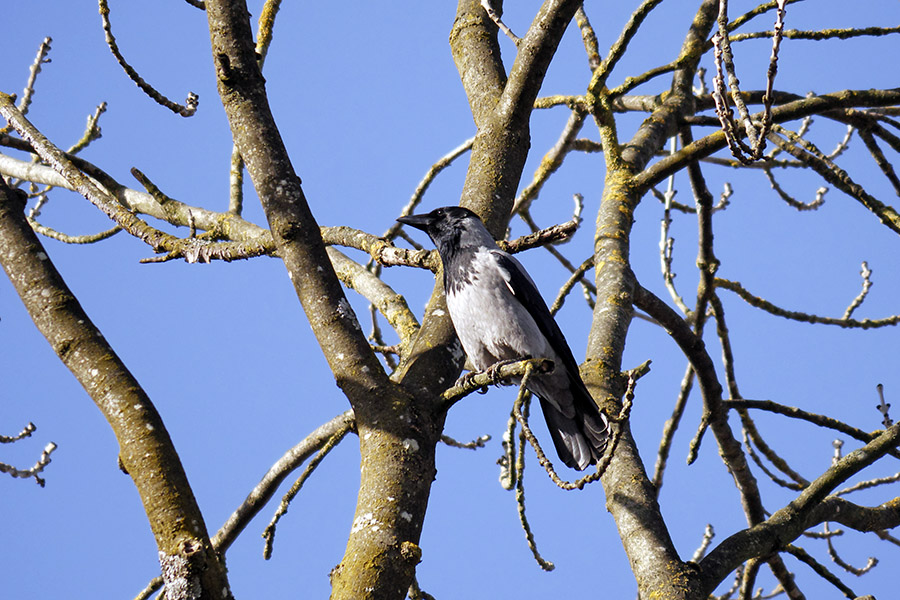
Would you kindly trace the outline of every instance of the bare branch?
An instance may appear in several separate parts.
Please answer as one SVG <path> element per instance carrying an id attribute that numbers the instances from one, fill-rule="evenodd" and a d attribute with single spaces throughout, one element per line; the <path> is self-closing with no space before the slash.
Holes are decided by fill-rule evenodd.
<path id="1" fill-rule="evenodd" d="M 890 427 L 893 423 L 893 422 L 889 415 L 889 411 L 891 404 L 885 402 L 883 386 L 880 382 L 876 387 L 877 392 L 879 396 L 879 403 L 876 407 L 883 416 L 882 424 L 886 427 Z"/>
<path id="2" fill-rule="evenodd" d="M 405 205 L 398 216 L 409 216 L 415 211 L 423 199 L 425 193 L 438 174 L 449 166 L 458 158 L 463 154 L 471 149 L 476 138 L 472 137 L 465 141 L 461 144 L 436 161 L 429 169 L 414 191 L 407 205 Z M 388 240 L 392 240 L 396 238 L 403 226 L 401 223 L 395 221 L 382 237 Z"/>
<path id="3" fill-rule="evenodd" d="M 782 31 L 781 36 L 788 39 L 807 40 L 846 39 L 868 36 L 877 37 L 900 33 L 900 26 L 890 27 L 878 27 L 850 28 L 839 29 L 833 28 L 807 31 L 791 29 Z M 734 43 L 748 40 L 775 37 L 777 31 L 761 31 L 755 32 L 729 35 L 729 40 Z"/>
<path id="4" fill-rule="evenodd" d="M 785 406 L 769 400 L 732 399 L 722 402 L 726 408 L 762 410 L 806 421 L 821 427 L 832 429 L 845 434 L 853 438 L 867 443 L 875 439 L 876 435 L 864 431 L 827 416 L 811 413 L 795 407 Z M 891 450 L 887 453 L 900 459 L 900 452 Z"/>
<path id="5" fill-rule="evenodd" d="M 6 473 L 15 478 L 34 478 L 36 483 L 41 487 L 45 487 L 45 480 L 39 476 L 39 475 L 51 461 L 50 454 L 57 448 L 56 444 L 51 442 L 46 445 L 37 462 L 31 468 L 22 470 L 16 468 L 6 463 L 0 462 L 0 473 Z M 4 438 L 3 442 L 13 441 L 11 438 Z"/>
<path id="6" fill-rule="evenodd" d="M 588 59 L 588 66 L 592 72 L 601 65 L 601 59 L 599 53 L 599 46 L 594 29 L 590 22 L 582 4 L 577 10 L 575 14 L 575 18 L 580 30 Z"/>
<path id="7" fill-rule="evenodd" d="M 441 442 L 451 447 L 462 449 L 469 449 L 474 450 L 485 447 L 486 443 L 493 438 L 489 435 L 485 434 L 469 442 L 461 442 L 445 434 L 441 436 Z"/>
<path id="8" fill-rule="evenodd" d="M 263 555 L 266 560 L 271 559 L 277 523 L 286 513 L 291 502 L 299 492 L 306 481 L 333 448 L 337 446 L 350 430 L 352 424 L 345 418 L 343 423 L 321 446 L 299 477 L 284 496 L 278 508 L 263 533 L 265 543 Z M 344 413 L 343 418 L 348 414 Z"/>
<path id="9" fill-rule="evenodd" d="M 0 253 L 0 261 L 38 329 L 104 415 L 119 442 L 121 463 L 132 479 L 141 498 L 158 547 L 164 577 L 188 577 L 207 593 L 226 599 L 231 597 L 224 568 L 212 549 L 203 519 L 180 461 L 159 414 L 147 395 L 84 311 L 49 258 L 39 240 L 26 221 L 21 203 L 0 177 L 0 246 L 16 250 Z M 0 94 L 0 108 L 15 127 L 20 127 L 24 120 L 5 95 Z"/>
<path id="10" fill-rule="evenodd" d="M 713 527 L 711 524 L 707 524 L 704 531 L 703 537 L 699 546 L 692 556 L 691 561 L 696 563 L 700 561 L 705 554 L 715 535 Z"/>
<path id="11" fill-rule="evenodd" d="M 644 0 L 629 18 L 619 37 L 611 47 L 609 52 L 599 68 L 595 70 L 590 83 L 587 88 L 594 93 L 604 86 L 610 74 L 627 49 L 629 44 L 649 14 L 662 0 Z"/>
<path id="12" fill-rule="evenodd" d="M 512 32 L 510 28 L 503 23 L 501 16 L 492 6 L 490 0 L 481 0 L 481 5 L 487 14 L 499 29 L 518 46 L 522 40 Z"/>
<path id="13" fill-rule="evenodd" d="M 38 49 L 36 57 L 29 70 L 29 75 L 22 96 L 19 101 L 17 108 L 23 115 L 28 113 L 33 96 L 37 75 L 41 72 L 43 65 L 49 63 L 50 59 L 47 56 L 51 49 L 52 37 L 45 37 Z M 13 128 L 9 124 L 0 129 L 0 134 L 6 134 Z"/>
<path id="14" fill-rule="evenodd" d="M 868 267 L 867 263 L 863 260 L 861 273 L 863 280 L 862 289 L 859 294 L 851 303 L 846 310 L 843 316 L 843 320 L 849 320 L 854 312 L 865 300 L 872 286 L 871 276 L 872 272 Z"/>
<path id="15" fill-rule="evenodd" d="M 848 598 L 853 599 L 857 598 L 857 594 L 843 583 L 840 579 L 810 555 L 804 549 L 789 543 L 784 550 L 802 562 L 808 565 L 814 572 L 837 588 Z"/>
<path id="16" fill-rule="evenodd" d="M 868 329 L 895 325 L 900 323 L 900 315 L 895 315 L 881 319 L 870 319 L 858 320 L 852 319 L 823 317 L 796 311 L 792 311 L 781 308 L 762 298 L 756 296 L 747 290 L 738 282 L 716 277 L 715 282 L 716 287 L 727 289 L 735 293 L 750 305 L 777 316 L 806 323 L 834 325 L 844 328 L 855 328 Z"/>
<path id="17" fill-rule="evenodd" d="M 712 550 L 700 564 L 704 579 L 711 590 L 724 575 L 748 558 L 765 555 L 796 539 L 807 528 L 825 520 L 833 520 L 853 528 L 868 531 L 892 526 L 883 523 L 900 523 L 900 497 L 876 509 L 868 509 L 856 506 L 837 497 L 825 498 L 834 488 L 896 447 L 900 439 L 900 425 L 894 425 L 877 436 L 865 446 L 848 454 L 809 485 L 798 497 L 765 521 L 732 535 Z"/>
<path id="18" fill-rule="evenodd" d="M 184 117 L 191 117 L 197 110 L 199 99 L 195 93 L 189 92 L 184 106 L 170 100 L 145 81 L 129 63 L 123 58 L 111 29 L 108 0 L 98 0 L 100 13 L 107 44 L 117 61 L 129 77 L 142 91 L 159 104 Z"/>

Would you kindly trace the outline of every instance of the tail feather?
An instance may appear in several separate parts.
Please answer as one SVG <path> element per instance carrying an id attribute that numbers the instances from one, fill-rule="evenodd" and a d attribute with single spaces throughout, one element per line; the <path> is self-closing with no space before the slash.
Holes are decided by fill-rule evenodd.
<path id="1" fill-rule="evenodd" d="M 541 405 L 554 445 L 561 460 L 569 467 L 578 470 L 583 470 L 600 459 L 606 447 L 608 438 L 608 421 L 585 390 L 584 394 L 573 393 L 575 407 L 574 418 L 567 417 L 552 404 L 540 397 Z"/>

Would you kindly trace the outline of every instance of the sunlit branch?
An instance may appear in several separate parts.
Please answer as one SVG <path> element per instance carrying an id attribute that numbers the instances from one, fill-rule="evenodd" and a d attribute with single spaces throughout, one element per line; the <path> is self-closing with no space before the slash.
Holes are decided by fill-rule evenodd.
<path id="1" fill-rule="evenodd" d="M 823 525 L 824 533 L 829 555 L 833 562 L 846 571 L 857 576 L 861 576 L 868 572 L 878 564 L 878 559 L 874 557 L 868 557 L 866 565 L 862 567 L 855 567 L 843 560 L 837 552 L 832 539 L 835 536 L 827 535 L 830 532 L 827 521 Z"/>
<path id="2" fill-rule="evenodd" d="M 853 313 L 865 300 L 871 288 L 872 284 L 871 278 L 872 272 L 868 267 L 867 261 L 863 261 L 861 271 L 860 273 L 863 279 L 862 288 L 859 294 L 855 297 L 846 310 L 842 318 L 845 320 L 851 319 Z"/>
<path id="3" fill-rule="evenodd" d="M 671 416 L 665 422 L 658 449 L 652 480 L 658 498 L 660 494 L 667 464 L 675 434 L 680 425 L 691 390 L 693 386 L 694 376 L 693 368 L 689 364 L 683 377 Z"/>
<path id="4" fill-rule="evenodd" d="M 61 232 L 41 224 L 31 217 L 26 217 L 32 228 L 38 233 L 46 237 L 68 244 L 91 244 L 110 238 L 123 229 L 117 225 L 104 231 L 95 234 L 79 235 L 72 235 Z"/>
<path id="5" fill-rule="evenodd" d="M 516 458 L 514 466 L 515 494 L 518 515 L 521 527 L 525 533 L 527 544 L 536 562 L 543 570 L 548 572 L 555 569 L 554 563 L 544 558 L 538 550 L 532 530 L 526 516 L 525 505 L 524 473 L 525 467 L 525 449 L 528 442 L 527 423 L 529 413 L 531 393 L 527 391 L 525 384 L 531 373 L 531 369 L 526 369 L 514 404 L 513 413 L 517 419 L 521 419 L 522 427 L 519 434 Z M 539 446 L 535 446 L 536 451 L 540 451 Z"/>
<path id="6" fill-rule="evenodd" d="M 879 383 L 875 386 L 879 397 L 879 403 L 876 408 L 883 416 L 882 422 L 885 427 L 890 427 L 893 423 L 893 421 L 889 415 L 889 411 L 891 407 L 891 404 L 885 402 L 883 384 Z"/>
<path id="7" fill-rule="evenodd" d="M 51 461 L 50 455 L 57 447 L 56 443 L 50 442 L 45 447 L 36 463 L 30 469 L 18 469 L 7 463 L 0 462 L 0 473 L 5 473 L 14 478 L 34 478 L 35 482 L 41 487 L 45 487 L 45 480 L 40 477 L 40 473 L 48 466 Z M 15 436 L 4 436 L 0 435 L 0 443 L 13 443 L 30 436 L 37 428 L 30 422 L 20 433 Z"/>
<path id="8" fill-rule="evenodd" d="M 98 124 L 100 117 L 107 109 L 107 102 L 103 102 L 96 108 L 94 113 L 88 116 L 86 126 L 81 138 L 72 145 L 65 153 L 72 155 L 77 154 L 91 143 L 101 137 L 101 130 Z"/>
<path id="9" fill-rule="evenodd" d="M 828 189 L 824 187 L 819 187 L 813 200 L 807 203 L 798 200 L 787 193 L 776 180 L 771 168 L 763 165 L 762 169 L 772 188 L 778 195 L 783 200 L 790 206 L 799 211 L 815 210 L 821 206 L 824 202 L 824 196 Z"/>
<path id="10" fill-rule="evenodd" d="M 783 30 L 781 34 L 783 38 L 799 40 L 847 39 L 866 36 L 877 37 L 893 34 L 900 33 L 900 26 L 892 27 L 876 27 L 833 29 L 811 30 L 799 30 L 791 29 Z M 775 36 L 775 31 L 761 31 L 757 32 L 734 34 L 729 35 L 729 41 L 734 42 L 739 42 L 754 39 L 770 38 Z"/>
<path id="11" fill-rule="evenodd" d="M 587 288 L 590 283 L 584 279 L 584 275 L 594 266 L 594 257 L 591 256 L 575 269 L 569 278 L 560 289 L 555 300 L 550 307 L 551 314 L 555 314 L 560 310 L 564 303 L 566 298 L 576 284 L 581 283 L 586 287 L 586 295 L 590 301 L 590 292 Z M 592 283 L 589 287 L 593 288 Z"/>
<path id="12" fill-rule="evenodd" d="M 890 90 L 848 90 L 806 98 L 788 94 L 784 96 L 785 103 L 772 107 L 772 123 L 779 123 L 802 118 L 811 114 L 824 113 L 834 109 L 856 107 L 871 107 L 886 106 L 900 103 L 900 89 Z M 636 189 L 642 191 L 657 184 L 692 161 L 703 159 L 728 145 L 722 131 L 717 131 L 686 145 L 674 155 L 662 159 L 652 164 L 634 177 Z M 781 102 L 782 95 L 775 93 L 775 102 Z M 751 118 L 756 121 L 761 117 L 761 113 L 755 113 Z"/>
<path id="13" fill-rule="evenodd" d="M 401 352 L 419 330 L 419 324 L 406 302 L 405 298 L 363 266 L 348 257 L 332 246 L 326 250 L 337 275 L 346 286 L 356 291 L 377 308 L 400 337 Z"/>
<path id="14" fill-rule="evenodd" d="M 508 37 L 518 46 L 521 41 L 502 20 L 501 14 L 496 11 L 491 4 L 490 0 L 480 0 L 482 8 L 483 8 L 489 17 L 502 32 Z"/>
<path id="15" fill-rule="evenodd" d="M 697 563 L 705 554 L 715 535 L 713 527 L 711 524 L 707 524 L 700 544 L 692 556 L 691 561 Z"/>
<path id="16" fill-rule="evenodd" d="M 183 468 L 160 415 L 148 396 L 82 308 L 25 219 L 24 204 L 16 205 L 15 193 L 0 179 L 0 246 L 16 250 L 0 253 L 0 261 L 34 323 L 63 363 L 75 377 L 104 416 L 118 440 L 120 463 L 132 479 L 140 496 L 158 548 L 161 566 L 168 579 L 188 576 L 195 577 L 200 590 L 214 590 L 225 600 L 231 597 L 224 568 L 213 552 L 204 521 Z M 0 94 L 0 109 L 17 130 L 35 133 L 5 95 Z M 46 150 L 39 134 L 28 136 L 36 147 Z M 45 153 L 48 158 L 59 158 L 59 151 L 55 148 Z"/>
<path id="17" fill-rule="evenodd" d="M 814 558 L 804 549 L 789 543 L 785 548 L 785 551 L 793 556 L 803 563 L 810 567 L 815 573 L 830 583 L 844 594 L 848 598 L 854 599 L 857 598 L 857 594 L 843 583 L 839 578 Z"/>
<path id="18" fill-rule="evenodd" d="M 754 420 L 750 418 L 748 412 L 742 410 L 739 413 L 746 436 L 775 467 L 784 474 L 791 478 L 798 487 L 797 489 L 803 489 L 809 484 L 808 480 L 795 471 L 790 465 L 769 446 L 763 438 L 757 428 Z"/>
<path id="19" fill-rule="evenodd" d="M 900 180 L 890 162 L 885 156 L 878 144 L 873 134 L 870 130 L 860 128 L 859 133 L 860 137 L 869 151 L 876 164 L 894 188 L 895 193 L 900 194 Z"/>
<path id="20" fill-rule="evenodd" d="M 745 429 L 744 436 L 744 443 L 747 453 L 760 470 L 775 484 L 790 490 L 797 491 L 801 490 L 806 487 L 795 482 L 790 482 L 782 479 L 776 475 L 763 463 L 761 458 L 756 453 L 750 441 L 749 436 Z"/>
<path id="21" fill-rule="evenodd" d="M 253 489 L 222 525 L 211 541 L 213 546 L 220 555 L 224 555 L 233 543 L 257 514 L 265 507 L 283 481 L 324 445 L 337 436 L 342 436 L 355 427 L 355 421 L 352 410 L 348 410 L 338 415 L 320 426 L 289 450 L 273 464 Z M 162 577 L 156 577 L 136 596 L 135 600 L 146 599 L 162 586 Z"/>
<path id="22" fill-rule="evenodd" d="M 487 442 L 493 438 L 489 434 L 482 435 L 469 442 L 461 442 L 445 434 L 441 434 L 441 442 L 448 446 L 455 448 L 475 450 L 485 447 Z"/>

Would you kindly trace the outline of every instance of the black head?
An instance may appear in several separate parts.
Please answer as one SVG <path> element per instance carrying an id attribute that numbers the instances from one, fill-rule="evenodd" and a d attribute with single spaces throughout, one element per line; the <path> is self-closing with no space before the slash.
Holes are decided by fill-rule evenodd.
<path id="1" fill-rule="evenodd" d="M 445 262 L 461 248 L 485 246 L 495 246 L 494 240 L 478 216 L 470 210 L 462 207 L 454 206 L 438 208 L 426 214 L 405 216 L 396 219 L 400 222 L 421 230 L 427 233 L 434 243 Z"/>

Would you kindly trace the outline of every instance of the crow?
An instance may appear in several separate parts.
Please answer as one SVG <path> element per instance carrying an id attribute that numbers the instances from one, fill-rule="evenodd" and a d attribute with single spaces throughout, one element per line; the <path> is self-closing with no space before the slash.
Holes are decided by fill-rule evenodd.
<path id="1" fill-rule="evenodd" d="M 582 470 L 599 460 L 606 446 L 608 435 L 608 421 L 591 396 L 579 374 L 578 365 L 565 339 L 533 281 L 519 261 L 500 249 L 478 216 L 466 208 L 452 206 L 439 208 L 425 214 L 400 217 L 398 221 L 427 233 L 437 248 L 443 264 L 443 280 L 449 313 L 456 332 L 472 366 L 481 372 L 498 363 L 531 358 L 549 358 L 556 367 L 549 373 L 531 375 L 526 387 L 539 398 L 544 416 L 559 457 L 569 467 Z"/>

